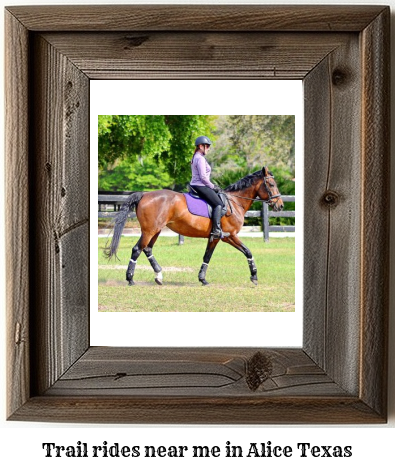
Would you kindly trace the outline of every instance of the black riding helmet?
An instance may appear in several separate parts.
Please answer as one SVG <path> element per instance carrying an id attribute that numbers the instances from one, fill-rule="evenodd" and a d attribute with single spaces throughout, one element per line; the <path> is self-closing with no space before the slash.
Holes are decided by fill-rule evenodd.
<path id="1" fill-rule="evenodd" d="M 196 148 L 197 146 L 206 144 L 208 145 L 212 145 L 212 143 L 210 139 L 208 137 L 204 136 L 200 136 L 196 139 L 195 144 Z"/>

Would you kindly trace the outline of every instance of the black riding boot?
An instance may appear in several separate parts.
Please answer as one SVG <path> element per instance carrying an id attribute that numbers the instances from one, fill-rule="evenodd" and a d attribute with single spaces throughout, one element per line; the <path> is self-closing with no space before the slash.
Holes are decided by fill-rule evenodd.
<path id="1" fill-rule="evenodd" d="M 213 207 L 212 216 L 212 230 L 211 234 L 213 238 L 221 238 L 223 234 L 222 233 L 221 226 L 220 224 L 222 207 L 223 206 L 219 205 L 214 208 Z"/>

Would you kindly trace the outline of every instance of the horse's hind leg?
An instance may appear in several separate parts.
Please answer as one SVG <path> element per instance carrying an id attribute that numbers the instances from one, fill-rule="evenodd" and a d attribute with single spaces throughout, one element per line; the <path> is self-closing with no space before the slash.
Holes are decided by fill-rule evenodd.
<path id="1" fill-rule="evenodd" d="M 126 273 L 126 279 L 130 286 L 135 284 L 134 280 L 133 280 L 135 268 L 136 268 L 137 260 L 141 253 L 148 245 L 152 238 L 152 234 L 142 233 L 141 237 L 133 248 L 132 251 L 131 259 L 130 259 Z M 156 240 L 158 234 L 154 237 Z"/>
<path id="2" fill-rule="evenodd" d="M 128 282 L 130 287 L 136 283 L 133 280 L 134 273 L 136 266 L 138 257 L 140 256 L 142 250 L 141 245 L 142 240 L 143 238 L 143 234 L 133 248 L 132 251 L 131 259 L 130 259 L 126 273 L 126 279 Z"/>
<path id="3" fill-rule="evenodd" d="M 208 266 L 209 263 L 213 253 L 220 239 L 219 238 L 213 239 L 210 238 L 207 245 L 205 253 L 203 259 L 203 263 L 199 272 L 198 278 L 202 285 L 208 285 L 209 283 L 207 282 L 205 278 Z"/>
<path id="4" fill-rule="evenodd" d="M 143 250 L 153 269 L 156 274 L 155 278 L 155 282 L 160 285 L 164 284 L 163 283 L 163 280 L 162 269 L 152 253 L 153 246 L 157 239 L 160 233 L 159 231 L 157 234 L 153 236 L 147 247 L 143 249 Z"/>

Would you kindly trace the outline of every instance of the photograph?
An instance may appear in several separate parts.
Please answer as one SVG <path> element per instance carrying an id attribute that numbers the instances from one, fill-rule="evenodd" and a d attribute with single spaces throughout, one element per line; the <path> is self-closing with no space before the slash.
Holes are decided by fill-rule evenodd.
<path id="1" fill-rule="evenodd" d="M 99 311 L 212 311 L 263 311 L 295 311 L 295 115 L 98 115 L 98 251 Z M 203 291 L 200 286 L 210 286 Z"/>

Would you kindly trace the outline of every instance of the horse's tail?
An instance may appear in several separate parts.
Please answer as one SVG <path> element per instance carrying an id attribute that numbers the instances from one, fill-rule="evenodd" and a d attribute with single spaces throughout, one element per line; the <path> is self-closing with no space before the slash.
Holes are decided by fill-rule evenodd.
<path id="1" fill-rule="evenodd" d="M 125 203 L 122 205 L 120 210 L 116 216 L 113 230 L 113 234 L 110 246 L 108 246 L 104 249 L 104 253 L 107 258 L 110 259 L 116 254 L 123 229 L 125 225 L 129 212 L 133 210 L 133 208 L 137 208 L 137 206 L 144 194 L 144 192 L 135 192 L 129 196 Z"/>

